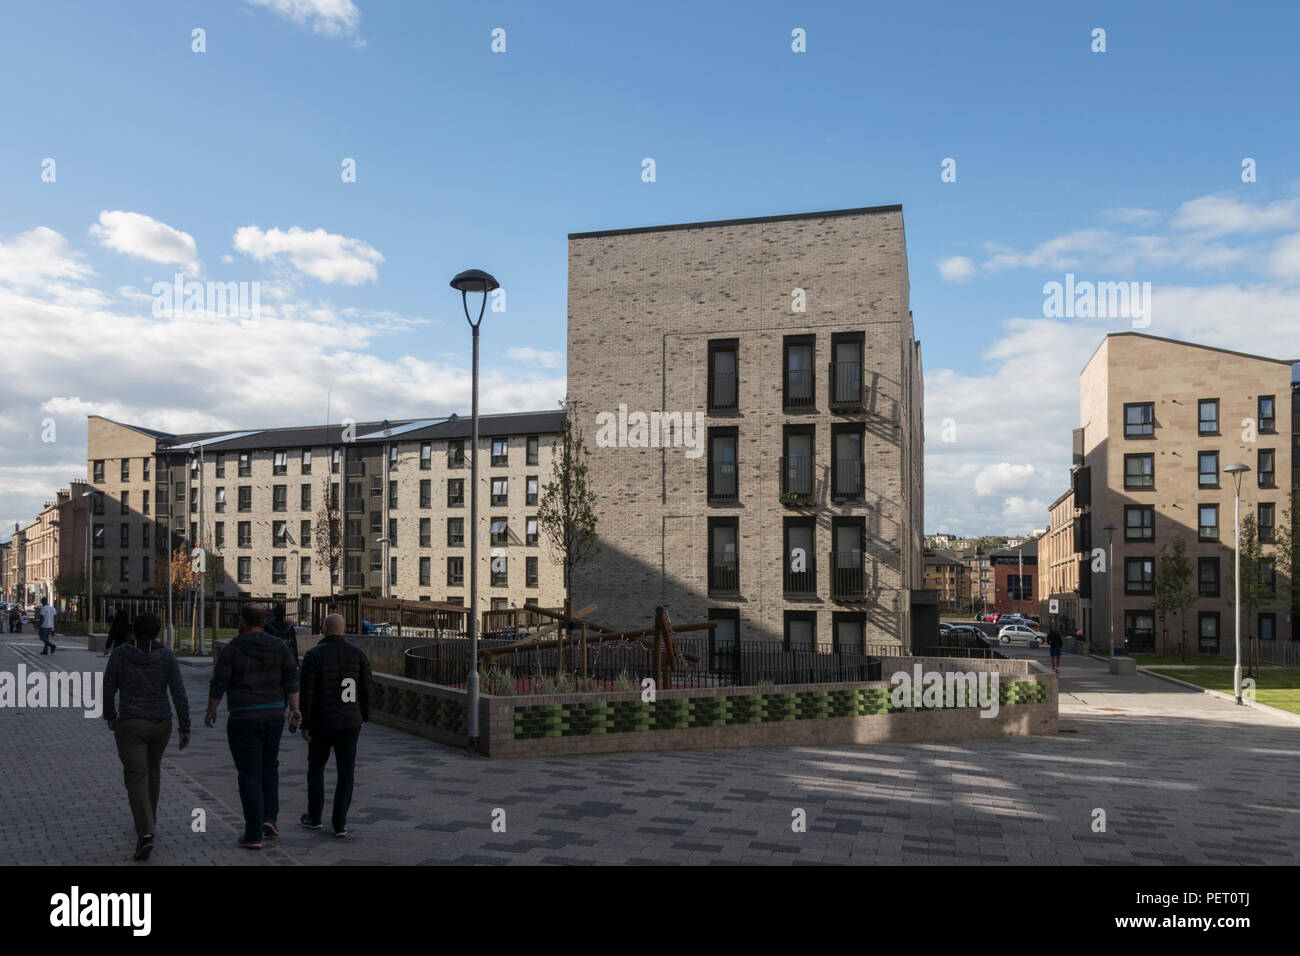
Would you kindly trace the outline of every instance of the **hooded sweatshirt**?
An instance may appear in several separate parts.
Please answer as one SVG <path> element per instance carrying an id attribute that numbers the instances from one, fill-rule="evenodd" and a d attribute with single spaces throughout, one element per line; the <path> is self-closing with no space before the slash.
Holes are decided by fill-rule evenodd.
<path id="1" fill-rule="evenodd" d="M 299 683 L 297 668 L 288 647 L 282 640 L 262 631 L 253 631 L 239 634 L 223 650 L 215 665 L 209 692 L 212 699 L 219 700 L 228 692 L 229 719 L 260 719 L 282 717 L 288 694 L 298 691 Z"/>
<path id="2" fill-rule="evenodd" d="M 107 720 L 145 719 L 156 721 L 167 721 L 172 719 L 166 696 L 169 688 L 178 720 L 178 730 L 183 733 L 190 733 L 190 723 L 188 699 L 175 655 L 160 643 L 154 642 L 148 650 L 142 650 L 133 643 L 120 645 L 114 649 L 106 667 L 105 676 L 103 717 Z M 116 696 L 120 694 L 120 706 L 116 706 Z"/>

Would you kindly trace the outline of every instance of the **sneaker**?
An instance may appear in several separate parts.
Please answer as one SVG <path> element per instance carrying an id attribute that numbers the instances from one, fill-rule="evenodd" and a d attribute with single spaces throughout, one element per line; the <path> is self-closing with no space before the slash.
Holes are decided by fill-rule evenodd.
<path id="1" fill-rule="evenodd" d="M 263 836 L 266 838 L 277 838 L 280 834 L 274 823 L 270 822 L 265 822 L 263 825 Z"/>
<path id="2" fill-rule="evenodd" d="M 312 822 L 308 814 L 304 813 L 300 818 L 300 822 L 302 826 L 310 830 L 321 830 L 323 827 L 320 822 Z"/>
<path id="3" fill-rule="evenodd" d="M 240 839 L 237 844 L 239 847 L 252 850 L 261 850 L 264 845 L 260 842 L 247 841 Z"/>
<path id="4" fill-rule="evenodd" d="M 51 644 L 50 647 L 50 651 L 52 655 L 57 649 L 56 645 Z"/>
<path id="5" fill-rule="evenodd" d="M 139 838 L 133 858 L 134 861 L 140 861 L 148 859 L 153 849 L 153 839 L 152 835 L 148 835 Z"/>
<path id="6" fill-rule="evenodd" d="M 345 838 L 348 834 L 348 830 L 345 828 L 340 830 L 333 830 L 333 837 L 338 838 Z"/>
<path id="7" fill-rule="evenodd" d="M 49 653 L 48 648 L 42 649 L 41 656 L 45 656 Z"/>

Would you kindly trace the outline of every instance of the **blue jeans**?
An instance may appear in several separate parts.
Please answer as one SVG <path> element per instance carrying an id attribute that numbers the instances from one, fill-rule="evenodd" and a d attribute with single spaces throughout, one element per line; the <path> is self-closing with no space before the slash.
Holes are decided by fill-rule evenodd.
<path id="1" fill-rule="evenodd" d="M 38 632 L 41 639 L 44 643 L 47 649 L 53 646 L 51 639 L 50 639 L 53 632 L 52 628 L 41 627 Z"/>
<path id="2" fill-rule="evenodd" d="M 278 751 L 284 724 L 284 717 L 281 711 L 274 718 L 227 719 L 228 744 L 238 772 L 238 784 L 245 821 L 244 838 L 246 842 L 262 842 L 263 823 L 276 823 L 278 815 Z"/>

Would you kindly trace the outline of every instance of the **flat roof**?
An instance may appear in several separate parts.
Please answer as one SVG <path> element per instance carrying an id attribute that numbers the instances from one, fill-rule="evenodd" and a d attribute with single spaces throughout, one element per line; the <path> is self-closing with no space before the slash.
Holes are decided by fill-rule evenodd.
<path id="1" fill-rule="evenodd" d="M 720 227 L 813 219 L 896 212 L 902 212 L 901 204 L 886 205 L 769 216 L 685 223 L 573 233 L 568 234 L 568 240 L 690 229 Z"/>

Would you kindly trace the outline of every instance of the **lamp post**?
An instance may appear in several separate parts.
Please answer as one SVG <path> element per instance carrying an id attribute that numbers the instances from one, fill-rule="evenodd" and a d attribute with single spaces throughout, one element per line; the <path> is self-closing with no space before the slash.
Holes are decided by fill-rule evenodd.
<path id="1" fill-rule="evenodd" d="M 296 624 L 301 622 L 299 607 L 300 603 L 300 593 L 301 579 L 300 570 L 297 566 L 299 563 L 297 557 L 300 553 L 297 548 L 289 550 L 288 555 L 295 558 L 295 565 L 291 572 L 295 579 L 295 613 L 294 617 Z"/>
<path id="2" fill-rule="evenodd" d="M 86 571 L 87 575 L 87 636 L 89 640 L 93 632 L 93 552 L 92 548 L 93 532 L 93 516 L 91 499 L 98 498 L 102 499 L 102 492 L 93 489 L 82 493 L 82 497 L 87 500 L 87 527 L 86 531 L 87 549 Z"/>
<path id="3" fill-rule="evenodd" d="M 196 548 L 200 551 L 200 565 L 198 585 L 198 653 L 203 654 L 203 641 L 205 629 L 205 616 L 206 562 L 207 558 L 204 531 L 204 465 L 203 446 L 198 444 L 197 455 L 199 481 L 198 486 L 198 523 Z M 196 449 L 191 446 L 190 453 L 191 457 L 195 457 Z"/>
<path id="4" fill-rule="evenodd" d="M 1107 532 L 1108 540 L 1107 571 L 1107 607 L 1109 656 L 1114 657 L 1113 627 L 1115 614 L 1113 605 L 1114 593 L 1113 533 L 1118 528 L 1112 524 L 1108 524 L 1103 528 Z"/>
<path id="5" fill-rule="evenodd" d="M 498 280 L 482 270 L 472 269 L 457 274 L 450 282 L 451 287 L 461 292 L 463 308 L 472 332 L 472 410 L 471 466 L 470 581 L 469 648 L 469 671 L 467 677 L 467 754 L 477 756 L 479 745 L 479 682 L 477 654 L 478 650 L 478 595 L 477 591 L 478 553 L 477 505 L 478 496 L 477 464 L 479 432 L 478 393 L 479 330 L 485 309 L 487 293 L 499 288 Z M 483 294 L 478 321 L 471 319 L 467 297 L 471 291 Z"/>
<path id="6" fill-rule="evenodd" d="M 377 539 L 377 543 L 383 544 L 383 566 L 382 570 L 383 590 L 383 595 L 386 600 L 390 597 L 390 592 L 391 582 L 389 572 L 389 548 L 391 544 L 391 539 L 386 536 Z"/>
<path id="7" fill-rule="evenodd" d="M 1226 466 L 1224 471 L 1232 476 L 1234 483 L 1234 641 L 1235 645 L 1234 690 L 1237 705 L 1242 705 L 1242 678 L 1240 632 L 1241 614 L 1240 581 L 1240 524 L 1239 520 L 1240 484 L 1242 475 L 1250 470 L 1248 465 L 1239 462 Z"/>

